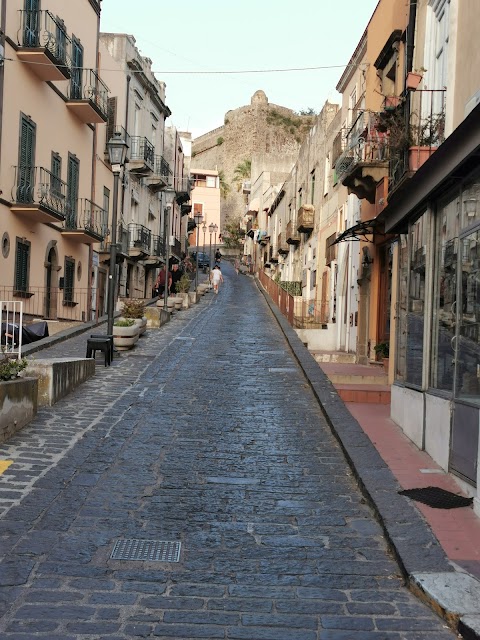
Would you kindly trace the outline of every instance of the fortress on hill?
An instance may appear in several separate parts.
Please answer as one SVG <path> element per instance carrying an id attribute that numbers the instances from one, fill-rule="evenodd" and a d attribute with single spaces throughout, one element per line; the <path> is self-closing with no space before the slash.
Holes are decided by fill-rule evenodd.
<path id="1" fill-rule="evenodd" d="M 264 91 L 259 90 L 252 96 L 250 104 L 227 112 L 224 119 L 224 125 L 193 140 L 191 166 L 192 170 L 215 169 L 223 173 L 225 181 L 230 185 L 230 191 L 226 199 L 221 200 L 221 227 L 223 231 L 226 219 L 239 219 L 245 213 L 245 201 L 241 189 L 237 192 L 237 185 L 233 181 L 235 168 L 246 160 L 251 160 L 253 156 L 264 155 L 271 157 L 296 154 L 307 133 L 315 121 L 315 115 L 299 115 L 290 109 L 270 103 Z"/>

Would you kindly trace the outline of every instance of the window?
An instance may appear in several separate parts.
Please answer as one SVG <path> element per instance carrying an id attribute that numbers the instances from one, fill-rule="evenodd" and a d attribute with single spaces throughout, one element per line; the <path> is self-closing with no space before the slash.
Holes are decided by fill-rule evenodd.
<path id="1" fill-rule="evenodd" d="M 203 215 L 203 203 L 199 203 L 197 202 L 193 204 L 193 215 Z"/>
<path id="2" fill-rule="evenodd" d="M 63 299 L 64 303 L 73 303 L 74 299 L 74 286 L 75 264 L 75 260 L 67 256 L 65 259 L 64 271 L 65 275 L 64 278 L 64 282 Z"/>
<path id="3" fill-rule="evenodd" d="M 429 0 L 427 19 L 427 31 L 425 59 L 427 68 L 425 75 L 425 88 L 432 90 L 441 90 L 447 86 L 448 66 L 449 20 L 450 0 Z M 433 106 L 433 113 L 440 113 L 443 108 L 443 97 L 440 91 L 433 95 L 434 104 L 428 106 L 428 111 Z"/>
<path id="4" fill-rule="evenodd" d="M 336 245 L 333 245 L 334 240 L 335 241 L 337 234 L 333 232 L 326 240 L 325 252 L 326 260 L 326 265 L 330 265 L 336 258 Z"/>
<path id="5" fill-rule="evenodd" d="M 77 228 L 78 190 L 79 192 L 79 161 L 74 155 L 69 154 L 68 160 L 67 181 L 67 213 L 65 223 L 66 228 L 73 229 Z"/>
<path id="6" fill-rule="evenodd" d="M 83 63 L 83 48 L 78 39 L 73 36 L 72 39 L 72 63 L 70 87 L 70 98 L 75 99 L 82 99 L 82 85 Z"/>
<path id="7" fill-rule="evenodd" d="M 327 155 L 325 159 L 324 176 L 324 195 L 325 197 L 328 193 L 329 189 L 330 175 L 331 170 L 330 155 Z"/>
<path id="8" fill-rule="evenodd" d="M 28 116 L 22 115 L 20 125 L 20 137 L 17 180 L 17 202 L 27 203 L 33 202 L 34 190 L 35 139 L 36 129 L 36 125 Z"/>
<path id="9" fill-rule="evenodd" d="M 23 44 L 27 47 L 39 47 L 39 26 L 40 10 L 39 0 L 25 0 L 24 7 L 25 7 L 24 36 Z"/>
<path id="10" fill-rule="evenodd" d="M 23 239 L 17 238 L 16 243 L 15 272 L 15 277 L 14 286 L 15 292 L 24 293 L 28 292 L 29 278 L 30 247 L 30 242 Z"/>
<path id="11" fill-rule="evenodd" d="M 449 392 L 453 391 L 455 348 L 455 330 L 457 306 L 458 241 L 459 215 L 460 198 L 456 197 L 440 204 L 437 215 L 436 226 L 436 262 L 434 276 L 434 298 L 432 340 L 432 387 Z"/>
<path id="12" fill-rule="evenodd" d="M 66 42 L 66 29 L 65 25 L 61 19 L 57 17 L 56 20 L 56 31 L 55 54 L 58 61 L 65 62 L 67 55 Z"/>
<path id="13" fill-rule="evenodd" d="M 397 309 L 396 349 L 396 365 L 395 376 L 398 381 L 405 381 L 406 375 L 406 359 L 407 313 L 408 281 L 408 237 L 406 233 L 399 236 L 399 242 L 398 253 L 399 257 L 398 280 Z"/>
<path id="14" fill-rule="evenodd" d="M 55 152 L 52 152 L 51 163 L 51 191 L 54 196 L 61 196 L 61 166 L 62 162 L 59 154 Z"/>
<path id="15" fill-rule="evenodd" d="M 206 187 L 211 188 L 216 188 L 217 184 L 216 185 L 217 180 L 215 176 L 206 176 Z"/>

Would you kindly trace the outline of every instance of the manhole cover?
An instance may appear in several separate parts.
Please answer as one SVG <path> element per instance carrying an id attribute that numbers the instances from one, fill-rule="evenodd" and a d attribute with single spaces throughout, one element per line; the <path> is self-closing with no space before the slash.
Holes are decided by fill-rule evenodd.
<path id="1" fill-rule="evenodd" d="M 399 491 L 398 493 L 414 500 L 425 504 L 433 508 L 449 509 L 468 506 L 472 504 L 474 498 L 467 498 L 445 490 L 438 487 L 431 487 L 418 488 Z"/>
<path id="2" fill-rule="evenodd" d="M 180 557 L 181 542 L 175 541 L 163 541 L 132 539 L 118 540 L 115 544 L 110 558 L 117 560 L 134 560 L 164 562 L 178 562 Z"/>

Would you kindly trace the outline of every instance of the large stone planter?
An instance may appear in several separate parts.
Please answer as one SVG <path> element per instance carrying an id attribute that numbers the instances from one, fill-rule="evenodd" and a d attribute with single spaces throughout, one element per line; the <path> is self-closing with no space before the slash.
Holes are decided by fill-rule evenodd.
<path id="1" fill-rule="evenodd" d="M 188 309 L 190 305 L 189 296 L 188 292 L 179 292 L 181 293 L 177 293 L 177 298 L 181 298 L 182 300 L 182 309 Z"/>
<path id="2" fill-rule="evenodd" d="M 189 293 L 188 291 L 189 303 L 192 305 L 198 302 L 198 297 L 196 292 L 194 291 L 190 291 Z"/>
<path id="3" fill-rule="evenodd" d="M 0 381 L 0 443 L 4 442 L 20 430 L 33 419 L 37 412 L 38 400 L 38 382 L 37 378 L 25 377 L 27 378 L 19 378 L 9 381 Z"/>
<path id="4" fill-rule="evenodd" d="M 127 350 L 133 348 L 139 338 L 139 329 L 138 325 L 134 324 L 128 327 L 113 325 L 114 346 L 119 350 Z"/>
<path id="5" fill-rule="evenodd" d="M 146 331 L 147 327 L 147 317 L 143 317 L 139 319 L 135 319 L 135 324 L 138 325 L 139 329 L 139 336 L 141 336 Z"/>

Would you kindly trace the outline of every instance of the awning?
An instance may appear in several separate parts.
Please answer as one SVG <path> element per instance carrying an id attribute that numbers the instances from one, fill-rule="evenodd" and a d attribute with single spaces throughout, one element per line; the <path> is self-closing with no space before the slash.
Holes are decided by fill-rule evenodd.
<path id="1" fill-rule="evenodd" d="M 340 234 L 330 246 L 337 244 L 342 241 L 355 240 L 359 241 L 374 242 L 366 236 L 371 236 L 376 234 L 385 235 L 383 229 L 383 223 L 377 219 L 372 219 L 365 221 L 358 221 L 357 223 Z"/>
<path id="2" fill-rule="evenodd" d="M 258 213 L 259 209 L 259 199 L 257 198 L 253 198 L 248 204 L 246 209 L 247 209 L 246 213 Z"/>

